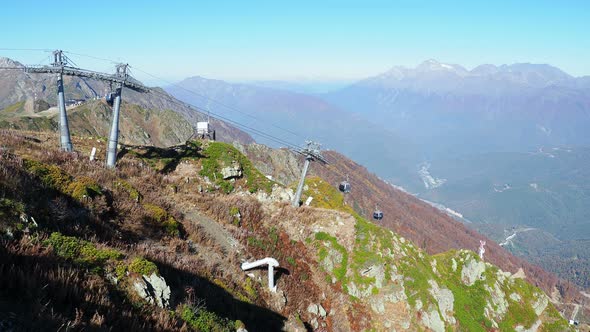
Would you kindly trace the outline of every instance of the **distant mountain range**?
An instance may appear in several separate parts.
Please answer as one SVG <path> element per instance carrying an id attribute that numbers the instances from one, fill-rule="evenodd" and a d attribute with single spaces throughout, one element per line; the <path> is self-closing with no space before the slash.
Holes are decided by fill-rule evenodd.
<path id="1" fill-rule="evenodd" d="M 481 65 L 470 71 L 458 65 L 445 64 L 429 59 L 415 68 L 395 67 L 385 73 L 363 80 L 343 89 L 324 95 L 325 99 L 343 109 L 380 123 L 387 123 L 387 127 L 404 138 L 409 138 L 416 143 L 427 146 L 424 150 L 430 156 L 488 151 L 528 151 L 543 145 L 589 145 L 590 141 L 587 129 L 590 124 L 590 77 L 575 78 L 550 65 L 520 64 L 496 66 L 492 65 Z"/>

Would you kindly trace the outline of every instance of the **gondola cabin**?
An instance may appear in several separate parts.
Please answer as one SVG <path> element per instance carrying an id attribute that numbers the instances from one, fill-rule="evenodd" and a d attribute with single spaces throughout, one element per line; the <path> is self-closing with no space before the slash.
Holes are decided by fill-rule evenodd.
<path id="1" fill-rule="evenodd" d="M 349 193 L 351 190 L 351 186 L 349 182 L 348 181 L 344 181 L 339 184 L 339 190 L 344 193 Z"/>
<path id="2" fill-rule="evenodd" d="M 106 101 L 108 105 L 112 106 L 113 104 L 113 94 L 111 93 L 109 93 L 105 95 L 105 101 Z"/>
<path id="3" fill-rule="evenodd" d="M 373 212 L 373 219 L 376 220 L 382 220 L 383 218 L 383 212 L 381 210 L 377 209 Z"/>

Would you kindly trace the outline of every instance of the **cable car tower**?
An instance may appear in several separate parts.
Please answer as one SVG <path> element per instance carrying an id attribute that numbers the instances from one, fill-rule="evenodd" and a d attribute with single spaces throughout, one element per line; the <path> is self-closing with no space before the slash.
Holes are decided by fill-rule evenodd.
<path id="1" fill-rule="evenodd" d="M 305 161 L 300 180 L 294 197 L 292 203 L 292 207 L 299 207 L 300 203 L 301 196 L 304 184 L 305 177 L 306 175 L 311 161 L 318 161 L 324 164 L 327 164 L 327 162 L 321 154 L 320 149 L 320 144 L 316 142 L 310 141 L 306 141 L 307 148 L 296 152 L 301 154 L 305 156 Z"/>
<path id="2" fill-rule="evenodd" d="M 150 90 L 140 83 L 129 79 L 127 64 L 118 64 L 116 68 L 116 74 L 112 75 L 91 71 L 69 66 L 72 61 L 65 56 L 62 50 L 53 51 L 54 61 L 50 66 L 29 66 L 25 67 L 25 72 L 32 73 L 48 73 L 57 75 L 57 98 L 60 115 L 60 142 L 62 150 L 67 151 L 73 151 L 73 147 L 71 142 L 65 102 L 63 79 L 64 75 L 81 77 L 104 81 L 116 86 L 114 93 L 112 95 L 114 99 L 113 106 L 113 117 L 107 152 L 107 167 L 111 168 L 115 166 L 116 158 L 116 151 L 118 140 L 118 129 L 119 115 L 121 100 L 121 91 L 123 87 L 140 92 L 149 92 Z"/>
<path id="3" fill-rule="evenodd" d="M 60 145 L 62 150 L 69 152 L 73 151 L 73 147 L 71 141 L 69 127 L 66 110 L 63 80 L 63 76 L 65 69 L 70 61 L 70 59 L 65 56 L 61 50 L 53 50 L 54 61 L 50 66 L 38 67 L 25 67 L 25 72 L 34 73 L 52 73 L 56 74 L 57 82 L 57 102 L 59 110 Z"/>

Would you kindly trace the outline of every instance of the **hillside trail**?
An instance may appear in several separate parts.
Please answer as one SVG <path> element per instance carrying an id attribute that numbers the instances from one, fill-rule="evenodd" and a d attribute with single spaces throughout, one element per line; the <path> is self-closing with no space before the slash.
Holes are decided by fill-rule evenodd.
<path id="1" fill-rule="evenodd" d="M 196 209 L 188 209 L 183 212 L 187 221 L 193 222 L 201 226 L 202 228 L 212 240 L 219 244 L 226 253 L 235 252 L 233 251 L 239 252 L 239 242 L 226 230 L 217 222 L 210 218 L 202 214 Z"/>

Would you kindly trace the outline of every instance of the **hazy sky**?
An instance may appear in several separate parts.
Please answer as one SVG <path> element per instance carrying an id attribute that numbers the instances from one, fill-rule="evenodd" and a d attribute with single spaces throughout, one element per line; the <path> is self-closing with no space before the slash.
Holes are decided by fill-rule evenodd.
<path id="1" fill-rule="evenodd" d="M 173 81 L 196 75 L 227 80 L 290 79 L 350 80 L 375 75 L 395 65 L 414 66 L 429 58 L 464 65 L 469 69 L 483 63 L 499 64 L 521 62 L 550 63 L 575 76 L 590 75 L 590 1 L 422 1 L 418 0 L 362 1 L 303 1 L 147 1 L 30 1 L 15 1 L 3 1 L 0 13 L 0 48 L 23 48 L 60 49 L 129 63 L 137 69 L 134 73 L 136 77 L 151 82 L 139 69 Z M 28 64 L 38 63 L 50 54 L 42 52 L 23 52 L 0 50 L 0 56 L 8 56 Z M 78 65 L 99 70 L 111 71 L 112 63 L 71 55 Z"/>

